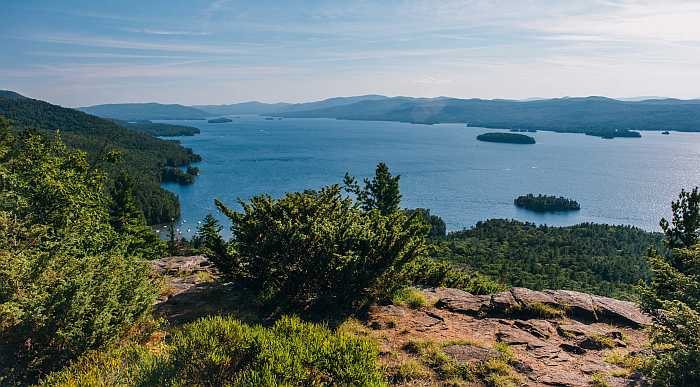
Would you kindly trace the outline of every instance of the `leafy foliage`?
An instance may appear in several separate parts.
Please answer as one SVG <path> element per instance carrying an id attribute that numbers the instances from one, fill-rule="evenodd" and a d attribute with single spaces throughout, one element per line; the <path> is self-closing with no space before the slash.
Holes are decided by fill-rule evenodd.
<path id="1" fill-rule="evenodd" d="M 635 287 L 639 280 L 647 280 L 651 274 L 644 256 L 649 246 L 660 246 L 661 235 L 647 232 L 630 226 L 614 226 L 594 224 L 583 224 L 567 227 L 539 226 L 512 220 L 490 220 L 478 223 L 471 229 L 452 233 L 431 253 L 432 257 L 462 264 L 487 275 L 505 284 L 536 289 L 569 289 L 622 298 L 636 298 Z"/>
<path id="2" fill-rule="evenodd" d="M 443 238 L 447 235 L 446 229 L 446 225 L 443 219 L 436 215 L 431 214 L 429 209 L 419 208 L 414 209 L 409 209 L 405 210 L 410 217 L 416 211 L 424 223 L 430 226 L 430 230 L 427 236 L 432 239 L 438 238 Z"/>
<path id="3" fill-rule="evenodd" d="M 378 361 L 378 351 L 374 344 L 365 339 L 338 332 L 333 332 L 323 326 L 302 322 L 298 318 L 282 317 L 271 327 L 249 326 L 232 319 L 219 317 L 209 317 L 187 325 L 175 334 L 171 342 L 157 354 L 150 353 L 142 347 L 129 347 L 89 356 L 62 372 L 52 375 L 44 384 L 54 386 L 91 385 L 120 385 L 205 386 L 224 385 L 247 386 L 341 385 L 383 386 L 385 382 Z"/>
<path id="4" fill-rule="evenodd" d="M 151 228 L 146 225 L 146 220 L 138 205 L 135 200 L 135 190 L 133 181 L 127 172 L 121 172 L 115 179 L 110 191 L 111 202 L 109 206 L 110 223 L 115 230 L 123 235 L 128 236 L 129 246 L 128 244 L 127 249 L 132 255 L 147 259 L 156 259 L 162 257 L 165 252 L 165 244 Z"/>
<path id="5" fill-rule="evenodd" d="M 682 191 L 678 200 L 672 203 L 673 216 L 672 223 L 662 219 L 661 225 L 666 235 L 666 244 L 672 249 L 666 254 L 660 254 L 652 249 L 648 255 L 653 274 L 652 281 L 642 288 L 642 307 L 654 317 L 655 323 L 652 330 L 652 340 L 658 346 L 665 349 L 659 352 L 649 371 L 657 385 L 668 386 L 696 386 L 700 384 L 700 247 L 697 238 L 700 227 L 700 194 L 697 188 L 690 192 Z"/>
<path id="6" fill-rule="evenodd" d="M 343 198 L 337 185 L 314 191 L 287 194 L 278 200 L 265 195 L 253 197 L 249 203 L 241 202 L 243 213 L 233 212 L 217 200 L 217 205 L 232 221 L 233 240 L 229 248 L 230 258 L 222 270 L 248 283 L 261 299 L 291 306 L 302 306 L 310 304 L 349 306 L 358 301 L 387 297 L 402 286 L 397 280 L 403 267 L 424 252 L 427 227 L 414 216 L 410 217 L 398 210 L 385 216 L 376 210 L 365 212 L 356 207 L 350 198 Z"/>
<path id="7" fill-rule="evenodd" d="M 111 121 L 93 116 L 71 109 L 64 108 L 41 101 L 28 98 L 5 98 L 0 96 L 0 113 L 12 122 L 16 130 L 35 129 L 45 134 L 52 133 L 60 128 L 62 140 L 71 147 L 85 151 L 89 161 L 93 165 L 99 162 L 108 151 L 115 149 L 120 150 L 123 156 L 123 166 L 138 184 L 135 187 L 135 199 L 149 223 L 166 223 L 179 216 L 179 204 L 176 196 L 160 187 L 163 167 L 172 167 L 185 166 L 191 162 L 200 160 L 199 156 L 192 153 L 190 149 L 184 148 L 176 142 L 158 139 L 148 134 L 130 130 L 122 127 Z M 113 180 L 122 170 L 108 164 L 104 164 L 99 166 L 106 170 L 108 177 Z"/>
<path id="8" fill-rule="evenodd" d="M 221 236 L 222 227 L 216 219 L 209 213 L 205 218 L 192 241 L 195 248 L 205 255 L 225 274 L 231 275 L 232 268 L 228 253 L 228 246 Z"/>
<path id="9" fill-rule="evenodd" d="M 134 235 L 143 235 L 136 227 L 135 218 L 125 210 L 111 218 L 108 209 L 110 202 L 105 194 L 104 175 L 91 167 L 84 153 L 70 150 L 59 140 L 46 141 L 36 132 L 23 132 L 16 139 L 9 131 L 5 122 L 0 124 L 0 384 L 7 385 L 31 383 L 47 372 L 59 368 L 88 350 L 100 347 L 116 339 L 136 322 L 146 316 L 155 298 L 156 292 L 148 276 L 148 267 L 136 258 L 148 255 L 147 249 L 135 248 L 143 243 Z"/>
<path id="10" fill-rule="evenodd" d="M 496 282 L 481 273 L 465 268 L 460 268 L 447 261 L 434 259 L 426 257 L 417 259 L 405 266 L 401 274 L 403 277 L 403 282 L 417 286 L 457 288 L 473 294 L 492 294 L 506 289 L 506 286 Z"/>
<path id="11" fill-rule="evenodd" d="M 346 191 L 356 195 L 357 200 L 366 212 L 376 208 L 383 215 L 389 214 L 398 210 L 400 205 L 401 197 L 399 190 L 399 184 L 400 176 L 392 176 L 387 165 L 382 162 L 377 165 L 375 172 L 375 176 L 370 180 L 365 177 L 364 184 L 364 188 L 361 188 L 355 178 L 346 173 L 344 179 L 344 187 Z"/>

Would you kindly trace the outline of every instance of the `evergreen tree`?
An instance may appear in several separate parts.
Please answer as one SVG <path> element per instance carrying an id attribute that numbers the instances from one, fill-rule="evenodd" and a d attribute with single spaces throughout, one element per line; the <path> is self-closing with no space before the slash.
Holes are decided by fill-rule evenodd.
<path id="1" fill-rule="evenodd" d="M 160 239 L 153 229 L 148 226 L 144 215 L 136 202 L 134 194 L 134 186 L 133 181 L 126 171 L 122 171 L 115 179 L 113 185 L 110 190 L 111 202 L 109 209 L 110 218 L 110 222 L 115 229 L 119 232 L 130 236 L 128 249 L 135 255 L 148 259 L 156 259 L 162 257 L 165 252 L 165 244 Z"/>
<path id="2" fill-rule="evenodd" d="M 398 210 L 400 205 L 401 197 L 399 186 L 400 175 L 392 176 L 387 165 L 381 161 L 377 166 L 375 171 L 375 175 L 371 180 L 364 178 L 364 188 L 361 188 L 355 177 L 346 173 L 344 177 L 344 189 L 348 192 L 352 193 L 356 195 L 357 200 L 365 211 L 369 211 L 373 209 L 379 210 L 382 215 L 388 215 Z"/>
<path id="3" fill-rule="evenodd" d="M 178 249 L 178 243 L 174 219 L 172 219 L 168 226 L 168 241 L 167 243 L 168 253 L 171 257 L 177 255 Z"/>
<path id="4" fill-rule="evenodd" d="M 213 215 L 209 214 L 204 218 L 202 225 L 198 229 L 195 238 L 201 253 L 206 256 L 213 263 L 225 274 L 232 274 L 234 268 L 234 264 L 227 250 L 227 243 L 220 235 L 222 227 Z"/>
<path id="5" fill-rule="evenodd" d="M 149 266 L 130 250 L 133 236 L 118 231 L 112 226 L 108 209 L 110 199 L 106 194 L 104 173 L 92 168 L 84 152 L 70 150 L 59 139 L 47 140 L 35 132 L 29 131 L 18 134 L 16 140 L 7 133 L 7 122 L 0 120 L 0 235 L 0 385 L 28 385 L 37 382 L 40 377 L 67 364 L 87 351 L 100 348 L 118 339 L 137 322 L 149 315 L 158 291 L 149 277 Z"/>
<path id="6" fill-rule="evenodd" d="M 700 225 L 700 194 L 697 186 L 690 192 L 682 190 L 679 196 L 679 200 L 672 203 L 672 219 L 670 224 L 665 218 L 661 220 L 660 225 L 666 236 L 666 240 L 669 248 L 684 247 L 689 247 L 697 243 L 698 239 L 698 232 Z"/>
<path id="7" fill-rule="evenodd" d="M 651 249 L 648 256 L 653 275 L 652 281 L 642 289 L 642 307 L 654 317 L 655 323 L 652 332 L 652 341 L 663 349 L 658 353 L 649 372 L 657 385 L 668 386 L 700 386 L 700 245 L 697 238 L 700 227 L 700 195 L 696 187 L 692 192 L 682 191 L 678 201 L 672 203 L 673 217 L 670 223 L 663 218 L 661 225 L 664 231 L 669 252 L 663 255 Z"/>

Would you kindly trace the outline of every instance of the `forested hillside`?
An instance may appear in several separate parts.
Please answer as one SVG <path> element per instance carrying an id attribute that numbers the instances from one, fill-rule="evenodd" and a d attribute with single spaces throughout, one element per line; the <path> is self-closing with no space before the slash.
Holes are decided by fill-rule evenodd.
<path id="1" fill-rule="evenodd" d="M 135 131 L 142 132 L 155 136 L 192 136 L 201 132 L 199 129 L 194 127 L 182 125 L 177 125 L 162 123 L 154 123 L 149 120 L 129 121 L 125 121 L 113 119 L 114 122 L 121 126 Z"/>
<path id="2" fill-rule="evenodd" d="M 179 204 L 176 196 L 160 187 L 163 169 L 167 167 L 184 166 L 200 159 L 191 150 L 183 147 L 176 142 L 160 140 L 148 134 L 134 131 L 124 128 L 111 121 L 99 118 L 76 110 L 65 108 L 42 101 L 28 98 L 9 98 L 0 96 L 0 114 L 10 120 L 16 130 L 35 129 L 47 134 L 59 131 L 61 138 L 69 145 L 87 152 L 89 160 L 94 163 L 101 154 L 113 149 L 121 150 L 123 164 L 137 183 L 135 195 L 138 203 L 150 223 L 166 222 L 179 215 Z M 114 177 L 114 172 L 110 166 L 110 177 Z"/>
<path id="3" fill-rule="evenodd" d="M 650 273 L 645 255 L 650 246 L 660 247 L 662 234 L 651 233 L 629 226 L 613 226 L 597 224 L 583 224 L 567 227 L 538 226 L 513 220 L 491 220 L 479 223 L 472 229 L 451 233 L 441 245 L 434 256 L 467 265 L 508 285 L 527 287 L 533 289 L 570 289 L 623 298 L 635 298 L 634 286 L 642 279 L 648 280 Z"/>

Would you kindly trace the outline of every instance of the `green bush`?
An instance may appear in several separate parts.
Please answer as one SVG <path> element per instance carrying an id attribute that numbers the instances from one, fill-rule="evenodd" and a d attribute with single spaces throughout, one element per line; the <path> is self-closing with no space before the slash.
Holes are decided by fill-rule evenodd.
<path id="1" fill-rule="evenodd" d="M 389 299 L 394 292 L 404 286 L 400 281 L 401 269 L 424 253 L 427 228 L 416 216 L 409 217 L 400 210 L 383 216 L 378 210 L 362 211 L 348 198 L 343 198 L 339 186 L 330 186 L 317 191 L 290 193 L 277 200 L 265 195 L 253 197 L 248 203 L 242 202 L 243 213 L 233 212 L 217 201 L 222 212 L 232 219 L 232 241 L 229 247 L 230 257 L 221 270 L 247 282 L 263 301 L 294 307 L 304 307 L 310 304 L 347 307 L 356 302 L 374 299 Z"/>
<path id="2" fill-rule="evenodd" d="M 420 257 L 404 267 L 402 274 L 405 282 L 416 286 L 439 287 L 457 288 L 475 294 L 492 294 L 506 289 L 506 286 L 496 282 L 486 276 L 474 271 L 460 269 L 448 262 L 425 257 Z"/>
<path id="3" fill-rule="evenodd" d="M 672 218 L 670 222 L 663 218 L 660 225 L 666 236 L 666 246 L 671 250 L 663 255 L 651 249 L 648 256 L 653 275 L 651 282 L 642 287 L 642 308 L 654 317 L 654 324 L 651 330 L 651 339 L 653 344 L 661 349 L 649 364 L 647 370 L 657 386 L 700 386 L 700 245 L 699 241 L 700 229 L 700 192 L 697 187 L 691 191 L 682 191 L 677 201 L 672 203 Z"/>
<path id="4" fill-rule="evenodd" d="M 253 386 L 339 385 L 378 386 L 385 385 L 382 370 L 378 362 L 378 351 L 375 345 L 368 340 L 341 333 L 335 333 L 322 326 L 304 322 L 294 317 L 283 317 L 270 328 L 245 325 L 233 319 L 220 317 L 209 317 L 187 325 L 174 334 L 171 342 L 155 354 L 138 347 L 129 347 L 96 355 L 88 356 L 64 371 L 50 376 L 44 384 L 53 386 L 88 385 L 122 385 L 205 386 L 220 385 Z"/>
<path id="5" fill-rule="evenodd" d="M 83 153 L 69 150 L 59 141 L 46 141 L 40 136 L 30 132 L 22 134 L 17 140 L 0 129 L 0 385 L 32 383 L 44 374 L 61 367 L 90 349 L 98 348 L 115 340 L 141 319 L 147 316 L 156 295 L 147 266 L 132 255 L 133 237 L 118 232 L 111 226 L 103 175 L 92 169 Z"/>

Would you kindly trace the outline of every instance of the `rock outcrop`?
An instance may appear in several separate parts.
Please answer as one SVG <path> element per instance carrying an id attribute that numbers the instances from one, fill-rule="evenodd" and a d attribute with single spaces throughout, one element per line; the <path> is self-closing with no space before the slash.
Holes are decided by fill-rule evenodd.
<path id="1" fill-rule="evenodd" d="M 650 318 L 641 312 L 635 303 L 568 290 L 552 290 L 536 291 L 518 287 L 489 296 L 475 295 L 456 289 L 428 289 L 425 293 L 437 300 L 436 307 L 473 316 L 484 315 L 494 316 L 501 314 L 512 314 L 535 315 L 541 312 L 541 306 L 546 306 L 574 318 L 594 322 L 609 322 L 634 327 L 638 327 L 650 324 Z"/>
<path id="2" fill-rule="evenodd" d="M 435 288 L 421 290 L 430 302 L 428 306 L 416 309 L 394 305 L 372 306 L 364 320 L 366 334 L 380 345 L 383 363 L 389 369 L 424 361 L 418 355 L 405 349 L 411 341 L 432 342 L 447 358 L 458 364 L 477 365 L 497 360 L 503 356 L 498 347 L 507 344 L 513 357 L 510 365 L 520 378 L 518 385 L 535 386 L 589 386 L 594 376 L 599 380 L 602 376 L 610 386 L 626 386 L 641 385 L 638 374 L 606 362 L 607 354 L 614 350 L 618 355 L 644 353 L 648 339 L 641 327 L 650 323 L 649 317 L 643 314 L 634 303 L 567 290 L 553 290 L 535 291 L 523 288 L 515 288 L 491 295 L 475 295 L 456 289 Z M 153 267 L 166 280 L 165 290 L 154 307 L 155 311 L 177 325 L 206 315 L 229 314 L 248 322 L 262 322 L 265 318 L 258 309 L 246 309 L 252 296 L 233 284 L 219 281 L 215 269 L 204 256 L 170 257 L 154 262 Z M 417 372 L 423 380 L 398 379 L 391 384 L 416 386 L 431 385 L 452 385 L 449 380 L 441 379 L 438 372 Z"/>
<path id="3" fill-rule="evenodd" d="M 606 361 L 608 354 L 615 352 L 619 354 L 636 353 L 644 348 L 647 342 L 647 336 L 642 327 L 650 323 L 650 319 L 634 303 L 572 291 L 560 290 L 535 291 L 522 288 L 516 288 L 488 296 L 471 294 L 460 290 L 437 288 L 422 290 L 433 306 L 416 309 L 411 309 L 392 305 L 370 307 L 368 322 L 383 344 L 383 352 L 387 354 L 385 360 L 388 364 L 407 360 L 411 355 L 402 352 L 403 344 L 413 340 L 422 340 L 445 344 L 442 351 L 457 363 L 483 362 L 497 357 L 496 343 L 508 343 L 517 360 L 513 366 L 522 378 L 522 386 L 590 386 L 593 376 L 605 379 L 610 386 L 640 385 L 639 375 Z M 541 316 L 543 304 L 548 309 L 562 312 L 547 317 Z M 461 345 L 462 341 L 479 345 Z M 438 379 L 427 384 L 441 384 Z"/>

